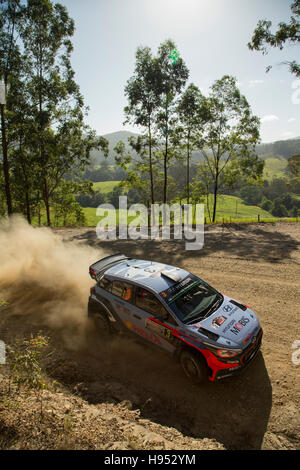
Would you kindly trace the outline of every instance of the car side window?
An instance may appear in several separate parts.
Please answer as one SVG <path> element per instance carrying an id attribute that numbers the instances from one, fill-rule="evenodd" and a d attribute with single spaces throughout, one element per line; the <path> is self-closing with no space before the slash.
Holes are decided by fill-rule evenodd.
<path id="1" fill-rule="evenodd" d="M 165 322 L 166 322 L 172 325 L 177 326 L 178 326 L 178 325 L 171 315 L 165 310 L 165 316 L 163 317 Z"/>
<path id="2" fill-rule="evenodd" d="M 174 321 L 161 303 L 156 297 L 156 296 L 147 290 L 139 287 L 136 287 L 135 302 L 136 306 L 146 311 L 154 316 L 158 316 L 162 317 L 166 321 L 172 323 L 172 319 L 174 323 Z"/>
<path id="3" fill-rule="evenodd" d="M 113 281 L 112 286 L 112 291 L 111 289 L 112 294 L 122 298 L 127 301 L 131 302 L 132 300 L 132 296 L 133 286 L 130 285 L 121 281 Z"/>
<path id="4" fill-rule="evenodd" d="M 99 282 L 99 286 L 103 289 L 109 292 L 111 292 L 112 282 L 104 277 L 102 277 L 102 278 Z"/>

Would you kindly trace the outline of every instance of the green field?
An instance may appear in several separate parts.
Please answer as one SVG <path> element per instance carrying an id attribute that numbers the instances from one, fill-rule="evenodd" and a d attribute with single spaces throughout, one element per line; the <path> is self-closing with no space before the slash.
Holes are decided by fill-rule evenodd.
<path id="1" fill-rule="evenodd" d="M 256 206 L 251 206 L 244 204 L 240 198 L 233 196 L 221 195 L 218 197 L 217 212 L 217 221 L 221 222 L 223 221 L 234 221 L 235 219 L 248 221 L 253 220 L 258 220 L 258 215 L 262 219 L 274 219 L 274 217 L 268 212 Z M 96 216 L 96 208 L 86 207 L 88 208 L 83 208 L 87 221 L 87 225 L 94 226 L 99 222 L 101 218 Z M 113 214 L 108 211 L 109 223 L 114 223 Z M 209 223 L 209 214 L 205 203 L 205 216 Z M 129 214 L 129 222 L 134 219 L 134 213 Z M 119 217 L 119 211 L 116 207 L 116 217 L 118 223 Z M 212 210 L 212 205 L 213 197 L 211 194 L 210 199 L 211 212 Z"/>
<path id="2" fill-rule="evenodd" d="M 286 159 L 282 157 L 278 158 L 273 158 L 273 157 L 265 160 L 265 165 L 263 175 L 264 179 L 265 179 L 269 181 L 273 179 L 274 178 L 280 178 L 285 176 L 285 169 L 287 164 L 287 160 Z"/>
<path id="3" fill-rule="evenodd" d="M 113 191 L 114 187 L 118 185 L 121 182 L 119 181 L 105 181 L 103 182 L 97 182 L 93 183 L 93 189 L 105 194 L 110 192 Z"/>
<path id="4" fill-rule="evenodd" d="M 83 209 L 87 222 L 87 226 L 96 226 L 100 221 L 102 217 L 96 215 L 96 208 L 88 207 L 84 208 Z M 108 219 L 105 221 L 109 224 L 114 225 L 115 221 L 113 211 L 108 210 L 106 215 L 106 212 L 104 217 Z M 124 215 L 125 210 L 120 210 L 116 208 L 116 222 L 118 225 L 120 215 Z M 134 219 L 135 213 L 136 212 L 128 211 L 128 222 L 130 222 Z"/>
<path id="5" fill-rule="evenodd" d="M 234 219 L 257 219 L 259 214 L 261 218 L 269 218 L 273 217 L 270 213 L 264 210 L 257 206 L 253 206 L 247 205 L 243 202 L 241 198 L 233 196 L 227 195 L 219 195 L 217 203 L 217 211 L 216 216 L 218 220 L 222 220 L 223 218 L 227 220 Z M 213 197 L 214 196 L 210 195 L 210 210 L 212 213 L 213 203 Z M 205 216 L 208 217 L 208 212 L 206 204 L 205 207 Z"/>

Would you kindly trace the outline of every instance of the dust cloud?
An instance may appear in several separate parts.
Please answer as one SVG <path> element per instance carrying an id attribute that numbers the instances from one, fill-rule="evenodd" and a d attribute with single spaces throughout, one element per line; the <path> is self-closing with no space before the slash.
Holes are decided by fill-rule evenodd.
<path id="1" fill-rule="evenodd" d="M 35 324 L 45 325 L 52 329 L 59 329 L 68 345 L 75 348 L 87 326 L 87 304 L 90 288 L 93 284 L 88 272 L 89 265 L 107 254 L 102 250 L 80 245 L 74 242 L 70 243 L 65 242 L 49 228 L 33 228 L 20 216 L 14 216 L 11 220 L 2 222 L 0 229 L 0 299 L 9 302 L 13 314 L 23 316 L 29 316 L 34 319 Z"/>

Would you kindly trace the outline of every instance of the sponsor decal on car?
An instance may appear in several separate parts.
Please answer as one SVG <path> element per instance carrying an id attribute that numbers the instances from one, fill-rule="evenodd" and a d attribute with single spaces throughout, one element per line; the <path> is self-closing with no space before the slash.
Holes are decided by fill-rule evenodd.
<path id="1" fill-rule="evenodd" d="M 249 318 L 242 316 L 238 322 L 234 323 L 233 328 L 230 330 L 233 334 L 238 335 L 239 333 L 249 322 L 250 321 Z"/>
<path id="2" fill-rule="evenodd" d="M 218 317 L 217 317 L 212 320 L 212 326 L 213 328 L 218 329 L 227 319 L 227 317 L 223 315 Z"/>
<path id="3" fill-rule="evenodd" d="M 159 340 L 155 335 L 150 332 L 144 331 L 143 329 L 139 328 L 134 325 L 133 324 L 133 328 L 132 326 L 134 332 L 148 340 L 156 344 L 159 344 L 160 346 L 161 342 Z"/>
<path id="4" fill-rule="evenodd" d="M 203 282 L 200 280 L 193 275 L 189 275 L 185 279 L 170 287 L 166 290 L 160 293 L 161 296 L 169 303 L 173 301 L 178 296 L 179 296 L 188 289 L 197 284 Z"/>
<path id="5" fill-rule="evenodd" d="M 227 312 L 228 313 L 232 311 L 234 307 L 229 304 L 227 304 L 223 306 L 223 311 Z"/>
<path id="6" fill-rule="evenodd" d="M 222 333 L 226 333 L 233 325 L 235 323 L 235 319 L 232 319 L 224 328 L 222 331 Z"/>

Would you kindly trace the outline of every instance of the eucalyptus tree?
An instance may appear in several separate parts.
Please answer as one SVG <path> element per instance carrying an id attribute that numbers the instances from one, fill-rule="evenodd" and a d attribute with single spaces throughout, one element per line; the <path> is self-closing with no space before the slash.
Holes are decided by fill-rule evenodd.
<path id="1" fill-rule="evenodd" d="M 197 137 L 201 131 L 201 128 L 207 117 L 206 101 L 204 97 L 197 86 L 191 83 L 184 92 L 179 100 L 178 106 L 179 122 L 178 132 L 183 143 L 182 145 L 186 152 L 186 186 L 187 204 L 189 204 L 190 194 L 190 171 L 191 155 L 195 146 L 197 141 Z"/>
<path id="2" fill-rule="evenodd" d="M 148 205 L 153 204 L 152 199 L 153 194 L 158 192 L 157 184 L 158 174 L 158 165 L 156 159 L 156 150 L 152 156 L 152 180 L 149 179 L 149 145 L 148 136 L 144 135 L 140 135 L 136 137 L 131 136 L 128 140 L 131 150 L 131 151 L 126 152 L 125 142 L 119 141 L 114 148 L 116 164 L 126 171 L 126 176 L 121 183 L 121 187 L 127 190 L 133 190 L 139 192 L 139 200 Z M 137 156 L 138 160 L 134 158 L 133 153 Z"/>
<path id="3" fill-rule="evenodd" d="M 31 107 L 28 105 L 26 91 L 26 84 L 22 81 L 18 79 L 17 86 L 12 87 L 8 96 L 8 108 L 14 110 L 8 114 L 7 118 L 9 133 L 8 133 L 11 144 L 10 149 L 10 166 L 13 189 L 13 199 L 15 211 L 22 212 L 26 217 L 29 224 L 32 218 L 32 209 L 39 203 L 38 188 L 38 183 L 39 168 L 32 147 L 32 138 L 35 128 L 35 123 L 31 116 Z"/>
<path id="4" fill-rule="evenodd" d="M 277 31 L 271 33 L 272 22 L 268 20 L 260 20 L 253 34 L 252 39 L 248 44 L 249 49 L 263 52 L 263 54 L 267 54 L 267 46 L 275 48 L 283 49 L 285 44 L 288 43 L 296 46 L 300 41 L 300 0 L 294 0 L 290 6 L 292 15 L 291 15 L 289 23 L 281 22 L 279 23 Z M 298 78 L 300 75 L 300 65 L 294 60 L 287 63 L 292 74 L 296 75 Z M 267 71 L 271 70 L 271 66 L 267 66 Z"/>
<path id="5" fill-rule="evenodd" d="M 47 216 L 47 224 L 51 225 L 50 210 L 50 201 L 54 191 L 63 175 L 74 168 L 83 166 L 88 160 L 91 149 L 100 146 L 107 146 L 103 139 L 97 139 L 94 133 L 90 131 L 84 123 L 85 113 L 84 103 L 79 88 L 74 79 L 74 72 L 71 66 L 70 57 L 73 48 L 71 38 L 74 32 L 74 22 L 69 16 L 65 7 L 58 3 L 54 4 L 49 0 L 27 0 L 26 20 L 21 32 L 21 38 L 23 42 L 24 56 L 26 56 L 26 83 L 34 126 L 31 135 L 31 150 L 35 155 L 39 170 L 38 178 Z"/>
<path id="6" fill-rule="evenodd" d="M 150 182 L 150 195 L 152 205 L 155 201 L 154 188 L 153 165 L 153 149 L 156 143 L 153 134 L 154 118 L 160 102 L 159 73 L 159 65 L 157 59 L 154 58 L 149 47 L 138 47 L 136 54 L 136 62 L 133 76 L 129 79 L 125 88 L 125 95 L 128 100 L 128 105 L 124 109 L 126 118 L 125 123 L 129 122 L 142 128 L 145 132 L 148 151 L 148 163 Z"/>
<path id="7" fill-rule="evenodd" d="M 0 0 L 0 80 L 4 86 L 2 99 L 0 103 L 2 152 L 4 180 L 4 185 L 6 198 L 7 212 L 10 216 L 13 211 L 10 180 L 9 146 L 8 142 L 7 131 L 6 102 L 8 89 L 13 87 L 16 81 L 15 76 L 20 75 L 22 66 L 22 60 L 19 46 L 17 40 L 19 29 L 22 23 L 24 13 L 24 9 L 21 0 Z"/>
<path id="8" fill-rule="evenodd" d="M 256 180 L 263 172 L 263 163 L 255 153 L 255 148 L 259 140 L 259 119 L 252 114 L 250 105 L 237 87 L 235 78 L 230 76 L 224 76 L 219 80 L 215 81 L 211 88 L 206 104 L 208 113 L 201 135 L 198 139 L 198 144 L 204 160 L 202 165 L 206 167 L 204 172 L 210 174 L 210 180 L 213 191 L 213 209 L 212 220 L 215 221 L 216 217 L 217 198 L 222 179 L 227 181 L 232 185 L 242 175 Z"/>
<path id="9" fill-rule="evenodd" d="M 189 71 L 183 60 L 180 56 L 173 41 L 167 40 L 159 46 L 157 57 L 159 68 L 159 81 L 160 105 L 157 113 L 156 122 L 158 133 L 163 143 L 163 165 L 164 181 L 163 202 L 167 203 L 168 166 L 173 155 L 177 155 L 173 148 L 170 152 L 170 144 L 174 138 L 175 145 L 178 143 L 175 130 L 178 120 L 176 101 L 183 89 L 189 76 Z"/>

